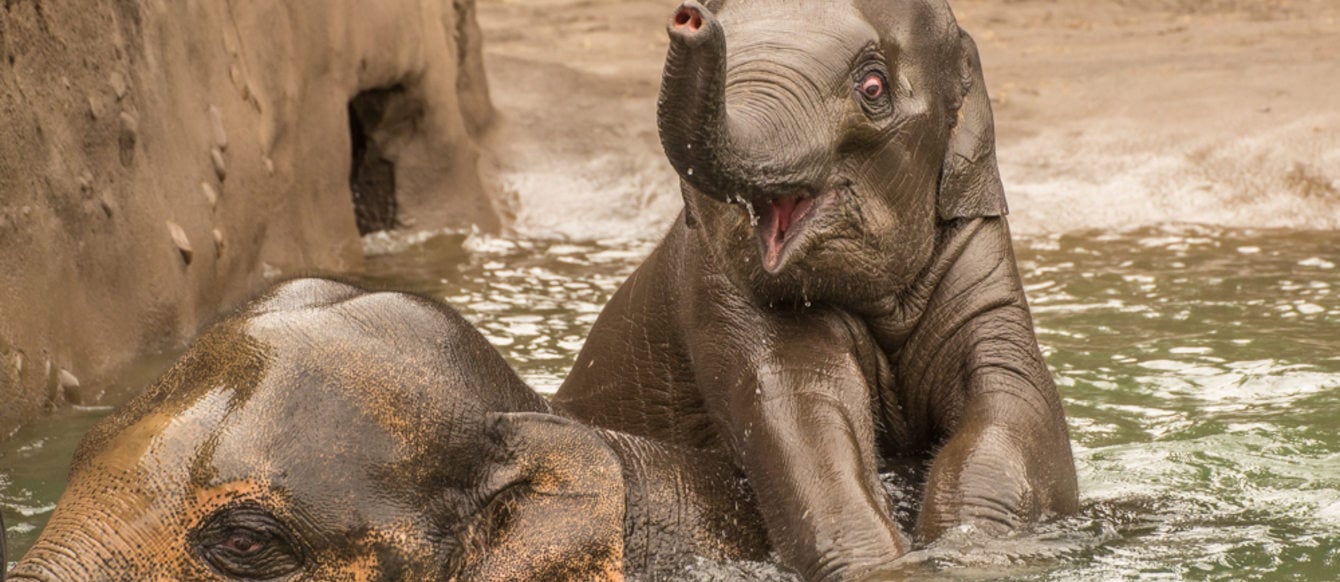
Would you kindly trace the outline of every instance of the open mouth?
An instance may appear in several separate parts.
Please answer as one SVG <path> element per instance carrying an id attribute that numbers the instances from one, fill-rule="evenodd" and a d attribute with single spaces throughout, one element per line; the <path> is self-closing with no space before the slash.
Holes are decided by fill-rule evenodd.
<path id="1" fill-rule="evenodd" d="M 753 209 L 760 219 L 755 228 L 760 241 L 763 266 L 768 273 L 774 275 L 781 271 L 797 240 L 804 234 L 814 215 L 837 195 L 837 190 L 832 190 L 820 196 L 801 195 L 775 198 L 767 201 L 753 202 Z"/>

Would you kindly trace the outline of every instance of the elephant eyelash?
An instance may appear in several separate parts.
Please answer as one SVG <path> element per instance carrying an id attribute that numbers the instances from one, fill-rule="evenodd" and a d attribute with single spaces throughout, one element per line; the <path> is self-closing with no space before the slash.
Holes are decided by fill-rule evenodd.
<path id="1" fill-rule="evenodd" d="M 849 68 L 853 73 L 857 80 L 872 72 L 879 72 L 884 73 L 887 77 L 887 71 L 888 67 L 883 54 L 879 49 L 877 45 L 869 44 L 858 52 L 852 60 Z"/>

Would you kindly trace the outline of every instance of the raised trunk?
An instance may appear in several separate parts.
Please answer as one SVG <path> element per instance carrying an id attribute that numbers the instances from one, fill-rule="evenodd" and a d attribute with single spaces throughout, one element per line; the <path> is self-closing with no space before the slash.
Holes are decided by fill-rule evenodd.
<path id="1" fill-rule="evenodd" d="M 698 2 L 689 0 L 676 11 L 668 27 L 670 45 L 666 60 L 658 106 L 658 129 L 667 158 L 683 180 L 697 190 L 721 201 L 728 201 L 747 190 L 749 184 L 722 159 L 728 157 L 730 144 L 725 101 L 726 63 L 726 46 L 724 30 L 718 20 Z"/>

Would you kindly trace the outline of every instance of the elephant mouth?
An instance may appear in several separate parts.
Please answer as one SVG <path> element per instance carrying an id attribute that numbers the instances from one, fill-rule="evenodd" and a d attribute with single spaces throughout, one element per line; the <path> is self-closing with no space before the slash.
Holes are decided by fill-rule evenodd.
<path id="1" fill-rule="evenodd" d="M 810 194 L 779 197 L 768 200 L 752 202 L 752 211 L 760 218 L 755 228 L 759 240 L 763 267 L 768 274 L 776 275 L 783 270 L 804 240 L 817 216 L 838 197 L 839 189 L 834 189 L 817 196 Z"/>

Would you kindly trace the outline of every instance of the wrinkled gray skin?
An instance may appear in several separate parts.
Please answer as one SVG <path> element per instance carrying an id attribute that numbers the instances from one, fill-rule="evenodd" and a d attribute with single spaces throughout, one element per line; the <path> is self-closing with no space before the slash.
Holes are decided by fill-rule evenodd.
<path id="1" fill-rule="evenodd" d="M 999 534 L 1078 507 L 1076 478 L 1061 400 L 1039 351 L 1011 247 L 1003 191 L 995 164 L 992 117 L 975 46 L 941 0 L 719 0 L 706 6 L 688 1 L 672 15 L 658 126 L 668 158 L 680 176 L 686 209 L 661 244 L 620 289 L 601 315 L 554 403 L 573 416 L 597 425 L 701 448 L 725 450 L 746 473 L 758 496 L 770 538 L 786 563 L 811 580 L 885 576 L 913 541 L 929 542 L 960 524 Z M 889 517 L 889 502 L 878 486 L 877 471 L 900 466 L 923 470 L 924 490 L 911 541 Z"/>
<path id="2" fill-rule="evenodd" d="M 763 559 L 767 541 L 746 489 L 726 461 L 587 426 L 552 415 L 546 401 L 523 384 L 486 340 L 454 311 L 427 299 L 396 293 L 375 293 L 323 279 L 286 282 L 207 331 L 154 387 L 91 431 L 77 451 L 70 483 L 47 527 L 9 580 L 621 580 L 626 575 L 659 576 L 700 559 Z"/>

